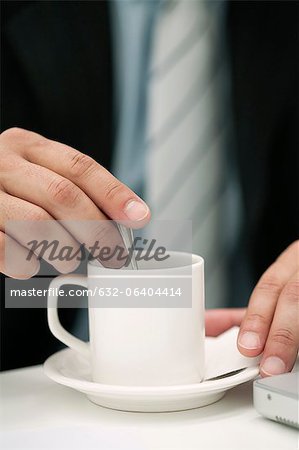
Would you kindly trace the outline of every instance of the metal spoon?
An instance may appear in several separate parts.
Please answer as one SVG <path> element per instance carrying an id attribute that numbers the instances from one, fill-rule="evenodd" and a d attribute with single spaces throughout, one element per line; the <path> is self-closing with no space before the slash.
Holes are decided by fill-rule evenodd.
<path id="1" fill-rule="evenodd" d="M 117 226 L 124 243 L 125 247 L 131 255 L 130 264 L 132 270 L 138 270 L 138 267 L 134 252 L 133 243 L 134 245 L 134 239 L 133 230 L 130 228 L 128 228 L 121 224 L 117 223 Z"/>

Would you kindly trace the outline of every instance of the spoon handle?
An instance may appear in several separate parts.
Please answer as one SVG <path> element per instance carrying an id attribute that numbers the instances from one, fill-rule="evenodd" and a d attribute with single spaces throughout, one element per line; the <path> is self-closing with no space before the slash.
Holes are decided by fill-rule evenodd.
<path id="1" fill-rule="evenodd" d="M 128 228 L 121 224 L 117 223 L 117 226 L 123 240 L 125 246 L 127 250 L 128 250 L 131 257 L 130 264 L 132 270 L 138 270 L 138 266 L 135 257 L 133 245 L 134 243 L 134 239 L 133 230 L 130 228 Z M 130 252 L 129 248 L 130 249 L 132 250 Z"/>

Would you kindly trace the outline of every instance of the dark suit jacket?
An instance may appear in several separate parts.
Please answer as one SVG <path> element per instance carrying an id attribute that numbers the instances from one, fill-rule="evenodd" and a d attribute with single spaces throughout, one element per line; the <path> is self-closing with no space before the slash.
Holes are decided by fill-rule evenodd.
<path id="1" fill-rule="evenodd" d="M 237 135 L 236 158 L 242 182 L 242 194 L 245 206 L 245 213 L 241 251 L 236 261 L 237 266 L 245 256 L 255 280 L 282 250 L 298 236 L 298 50 L 298 4 L 294 2 L 246 2 L 238 1 L 229 3 L 226 26 L 232 71 L 234 116 Z M 113 144 L 113 69 L 111 49 L 111 34 L 108 2 L 102 1 L 3 1 L 2 6 L 2 41 L 1 130 L 16 126 L 35 131 L 49 138 L 66 143 L 93 157 L 109 169 Z M 3 277 L 2 278 L 2 326 L 2 369 L 42 362 L 58 345 L 47 329 L 45 310 L 4 310 Z M 247 301 L 240 298 L 240 305 Z M 71 321 L 70 310 L 66 315 Z"/>

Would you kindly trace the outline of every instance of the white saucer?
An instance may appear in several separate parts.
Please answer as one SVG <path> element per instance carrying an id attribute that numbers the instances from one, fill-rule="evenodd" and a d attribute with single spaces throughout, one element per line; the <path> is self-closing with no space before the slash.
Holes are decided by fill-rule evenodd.
<path id="1" fill-rule="evenodd" d="M 44 370 L 47 376 L 58 383 L 75 389 L 85 394 L 92 402 L 102 406 L 118 410 L 148 412 L 160 412 L 186 410 L 208 405 L 221 399 L 227 391 L 235 386 L 255 378 L 258 374 L 259 370 L 256 364 L 252 367 L 246 367 L 238 373 L 216 379 L 188 385 L 157 386 L 125 386 L 96 383 L 91 380 L 89 361 L 71 349 L 67 348 L 58 352 L 47 359 L 44 365 Z M 221 353 L 221 337 L 216 338 L 206 338 L 206 364 L 208 370 L 217 356 L 218 361 Z M 240 355 L 238 369 L 245 367 L 244 362 L 249 358 L 244 358 Z M 235 357 L 236 350 L 232 348 Z M 211 373 L 211 369 L 206 371 Z"/>

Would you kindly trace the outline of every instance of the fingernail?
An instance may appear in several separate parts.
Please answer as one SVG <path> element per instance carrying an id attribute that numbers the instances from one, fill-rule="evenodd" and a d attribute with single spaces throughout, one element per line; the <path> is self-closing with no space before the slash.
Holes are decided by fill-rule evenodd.
<path id="1" fill-rule="evenodd" d="M 148 208 L 144 203 L 134 200 L 130 200 L 126 205 L 124 209 L 124 212 L 129 219 L 133 221 L 140 221 L 144 219 L 148 214 L 149 209 Z"/>
<path id="2" fill-rule="evenodd" d="M 267 358 L 261 367 L 262 372 L 266 374 L 267 375 L 276 375 L 280 374 L 285 373 L 286 369 L 286 365 L 285 364 L 279 357 L 275 356 L 272 356 Z"/>
<path id="3" fill-rule="evenodd" d="M 40 268 L 40 265 L 38 265 L 38 266 L 35 270 L 32 276 L 32 277 L 36 276 L 39 272 Z"/>
<path id="4" fill-rule="evenodd" d="M 40 268 L 40 264 L 38 262 L 38 264 L 34 271 L 33 271 L 32 275 L 29 276 L 32 277 L 36 276 L 39 272 Z"/>
<path id="5" fill-rule="evenodd" d="M 244 332 L 239 339 L 238 343 L 239 345 L 240 346 L 246 349 L 256 349 L 260 347 L 260 339 L 258 334 L 254 332 Z"/>
<path id="6" fill-rule="evenodd" d="M 13 274 L 8 276 L 11 276 L 13 278 L 21 279 L 22 280 L 26 280 L 31 278 L 37 275 L 40 269 L 40 264 L 38 264 L 37 268 L 31 273 L 33 274 L 24 273 L 26 274 Z"/>

